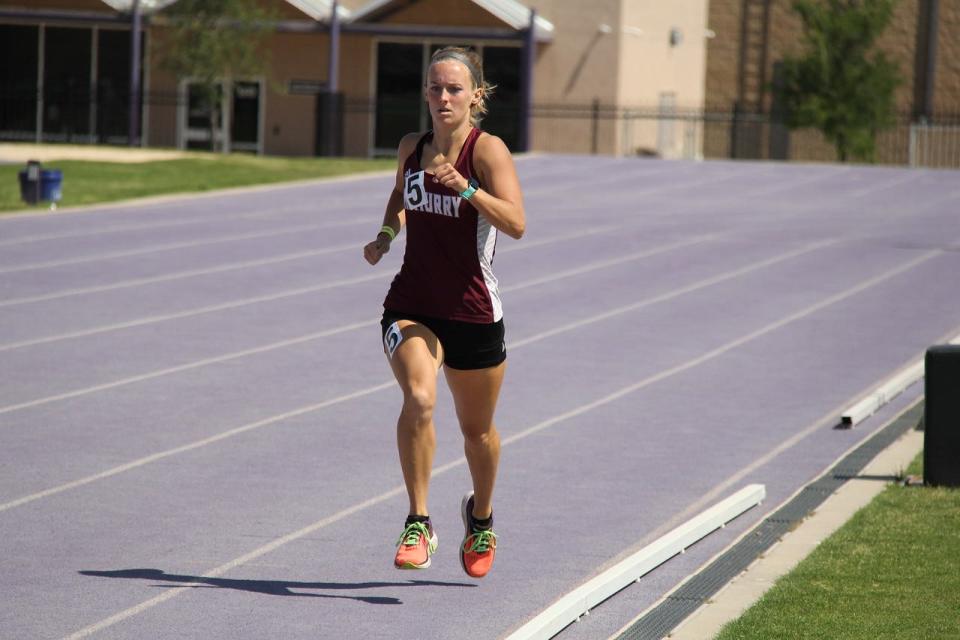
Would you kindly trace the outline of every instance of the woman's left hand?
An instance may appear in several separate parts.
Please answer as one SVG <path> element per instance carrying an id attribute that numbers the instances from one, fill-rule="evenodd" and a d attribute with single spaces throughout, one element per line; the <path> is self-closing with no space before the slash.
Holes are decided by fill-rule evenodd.
<path id="1" fill-rule="evenodd" d="M 458 193 L 465 191 L 469 185 L 468 181 L 455 169 L 451 163 L 446 163 L 439 166 L 434 173 L 434 181 L 443 185 L 453 190 Z"/>

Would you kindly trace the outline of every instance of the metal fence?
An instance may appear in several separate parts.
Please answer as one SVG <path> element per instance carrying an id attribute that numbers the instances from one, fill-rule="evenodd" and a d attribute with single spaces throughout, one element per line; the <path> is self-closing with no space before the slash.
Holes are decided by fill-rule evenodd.
<path id="1" fill-rule="evenodd" d="M 810 129 L 791 130 L 781 122 L 766 114 L 739 114 L 727 112 L 664 113 L 641 109 L 623 109 L 605 116 L 614 120 L 619 131 L 615 152 L 620 155 L 653 155 L 666 158 L 683 159 L 719 158 L 829 162 L 838 162 L 837 150 L 818 130 Z M 890 128 L 877 132 L 875 162 L 881 164 L 960 169 L 960 118 L 945 118 L 937 122 L 917 122 L 904 115 Z"/>
<path id="2" fill-rule="evenodd" d="M 547 152 L 606 154 L 624 156 L 646 155 L 672 159 L 735 159 L 837 162 L 837 152 L 818 130 L 791 130 L 770 114 L 748 114 L 720 110 L 684 111 L 670 107 L 615 107 L 595 101 L 581 105 L 533 104 L 530 119 L 534 149 Z M 125 144 L 127 120 L 125 96 L 96 96 L 92 101 L 89 95 L 45 96 L 39 107 L 33 95 L 21 102 L 8 95 L 0 103 L 0 140 L 55 142 Z M 960 169 L 960 115 L 953 114 L 922 121 L 902 115 L 893 126 L 876 135 L 876 162 L 881 164 Z M 397 138 L 404 132 L 426 126 L 426 117 L 416 97 L 411 101 L 348 99 L 341 104 L 334 130 L 326 119 L 326 109 L 315 108 L 317 153 L 327 146 L 325 136 L 338 143 L 360 137 L 365 148 L 368 140 Z M 501 136 L 512 149 L 519 138 L 522 123 L 518 105 L 494 101 L 483 127 Z M 193 109 L 174 93 L 147 93 L 145 110 L 161 115 Z M 393 153 L 393 144 L 364 150 L 344 145 L 355 154 Z M 182 140 L 181 132 L 170 132 L 168 144 Z M 286 96 L 293 99 L 316 101 L 318 96 Z M 384 126 L 383 137 L 369 134 Z M 42 135 L 36 136 L 36 125 L 41 125 Z M 174 128 L 186 125 L 170 122 Z"/>

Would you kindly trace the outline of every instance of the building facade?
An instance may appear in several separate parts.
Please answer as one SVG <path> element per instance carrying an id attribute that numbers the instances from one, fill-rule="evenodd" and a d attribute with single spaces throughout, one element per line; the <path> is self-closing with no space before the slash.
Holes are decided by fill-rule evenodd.
<path id="1" fill-rule="evenodd" d="M 800 27 L 789 0 L 595 0 L 589 3 L 572 0 L 340 0 L 334 22 L 332 0 L 256 0 L 272 13 L 263 54 L 265 70 L 256 77 L 223 79 L 219 129 L 211 133 L 210 114 L 193 79 L 174 77 L 162 64 L 170 29 L 163 10 L 144 17 L 136 142 L 161 148 L 210 149 L 214 140 L 234 151 L 293 156 L 333 153 L 355 156 L 391 155 L 402 134 L 429 126 L 422 91 L 426 62 L 434 49 L 449 44 L 472 46 L 484 55 L 487 77 L 497 88 L 482 127 L 502 137 L 513 150 L 655 156 L 670 158 L 728 157 L 833 160 L 833 150 L 815 132 L 788 132 L 774 120 L 771 89 L 779 59 L 800 47 Z M 0 0 L 0 138 L 10 140 L 128 144 L 132 68 L 130 0 Z M 896 97 L 907 123 L 960 117 L 960 0 L 899 0 L 893 22 L 879 44 L 901 67 L 905 80 Z M 916 144 L 898 138 L 882 161 L 906 162 Z M 141 0 L 146 7 L 171 0 Z M 916 133 L 910 126 L 890 136 Z"/>
<path id="2" fill-rule="evenodd" d="M 532 6 L 511 0 L 345 0 L 339 4 L 338 91 L 338 150 L 347 155 L 366 156 L 392 153 L 402 133 L 428 126 L 421 94 L 425 62 L 433 49 L 449 44 L 472 46 L 484 55 L 487 77 L 497 88 L 484 126 L 518 149 L 526 139 L 528 149 L 555 152 L 633 153 L 637 150 L 675 157 L 685 151 L 665 127 L 627 127 L 618 114 L 629 106 L 654 105 L 665 110 L 702 108 L 704 83 L 706 0 L 680 0 L 670 3 L 606 0 L 584 3 L 567 0 L 539 0 L 532 38 L 528 38 Z M 126 144 L 131 70 L 129 13 L 117 10 L 121 0 L 0 0 L 0 87 L 0 135 L 6 140 Z M 232 150 L 281 155 L 314 155 L 323 144 L 325 108 L 329 76 L 332 1 L 326 0 L 259 0 L 276 18 L 265 48 L 268 69 L 259 77 L 235 79 L 224 87 L 222 130 L 213 134 L 228 139 Z M 191 149 L 211 148 L 209 108 L 203 108 L 191 79 L 173 77 L 162 64 L 166 28 L 162 10 L 144 20 L 140 139 L 145 145 Z M 531 73 L 526 73 L 525 47 L 533 40 Z"/>

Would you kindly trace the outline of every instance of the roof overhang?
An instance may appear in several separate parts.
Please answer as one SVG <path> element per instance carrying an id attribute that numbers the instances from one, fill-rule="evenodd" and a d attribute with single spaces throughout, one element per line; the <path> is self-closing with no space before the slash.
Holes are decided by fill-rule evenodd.
<path id="1" fill-rule="evenodd" d="M 505 24 L 503 28 L 456 25 L 429 25 L 386 23 L 381 21 L 404 6 L 420 0 L 374 0 L 354 13 L 337 4 L 340 28 L 343 33 L 414 37 L 495 40 L 520 40 L 528 28 L 531 10 L 515 0 L 470 0 Z M 81 11 L 46 9 L 0 8 L 0 18 L 52 20 L 84 24 L 92 24 L 116 22 L 129 23 L 133 0 L 101 0 L 111 11 Z M 329 30 L 333 0 L 284 0 L 305 14 L 310 20 L 282 20 L 270 23 L 273 28 L 281 32 L 308 33 L 323 33 Z M 164 24 L 163 15 L 151 15 L 173 4 L 178 0 L 140 0 L 145 22 L 151 20 L 156 24 Z M 552 42 L 554 27 L 549 21 L 537 16 L 535 22 L 534 36 L 537 42 Z"/>
<path id="2" fill-rule="evenodd" d="M 529 25 L 531 9 L 517 0 L 469 0 L 496 18 L 505 23 L 507 27 L 515 31 L 526 30 Z M 361 24 L 379 23 L 397 11 L 417 0 L 373 0 L 366 5 L 353 12 L 348 21 L 354 25 Z M 534 24 L 534 36 L 537 42 L 551 42 L 554 34 L 554 24 L 537 14 Z"/>
<path id="3" fill-rule="evenodd" d="M 142 14 L 151 14 L 173 4 L 177 0 L 139 0 L 139 8 Z M 130 13 L 133 9 L 134 0 L 102 0 L 103 3 L 118 11 L 126 13 Z"/>

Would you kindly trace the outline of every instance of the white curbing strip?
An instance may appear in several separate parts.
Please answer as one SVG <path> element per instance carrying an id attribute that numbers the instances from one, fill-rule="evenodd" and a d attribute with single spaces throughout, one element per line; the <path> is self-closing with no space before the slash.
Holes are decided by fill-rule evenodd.
<path id="1" fill-rule="evenodd" d="M 765 494 L 765 485 L 755 484 L 748 486 L 694 518 L 681 525 L 563 597 L 509 636 L 506 640 L 548 640 L 594 607 L 709 534 L 763 501 Z"/>
<path id="2" fill-rule="evenodd" d="M 907 388 L 923 378 L 925 374 L 924 360 L 921 358 L 892 377 L 874 391 L 860 401 L 843 412 L 841 422 L 844 426 L 851 427 L 855 426 L 874 413 L 889 402 Z M 956 336 L 948 344 L 960 344 L 960 336 Z"/>
<path id="3" fill-rule="evenodd" d="M 920 360 L 910 365 L 883 384 L 860 401 L 842 413 L 841 422 L 844 426 L 851 427 L 855 426 L 884 406 L 903 391 L 924 377 L 924 362 Z"/>
<path id="4" fill-rule="evenodd" d="M 726 624 L 738 618 L 766 593 L 780 578 L 788 573 L 817 547 L 889 485 L 885 482 L 878 482 L 875 477 L 901 474 L 923 447 L 923 433 L 912 429 L 891 445 L 864 467 L 860 474 L 843 485 L 796 528 L 763 554 L 744 571 L 670 633 L 669 640 L 703 640 L 715 637 Z"/>

